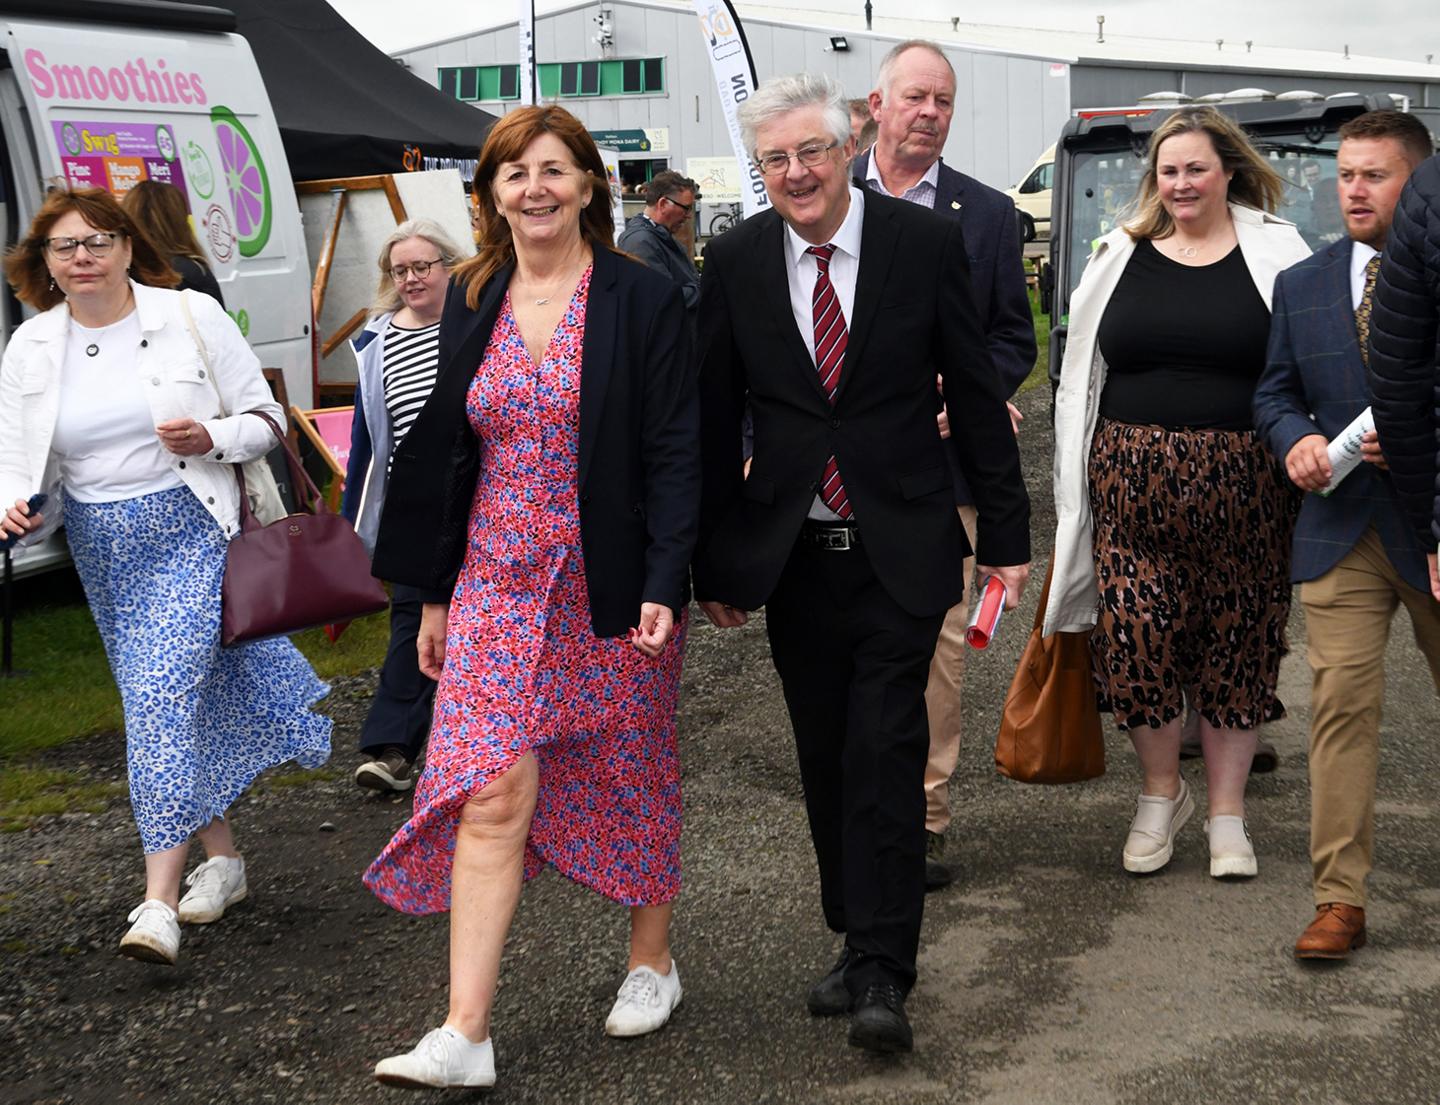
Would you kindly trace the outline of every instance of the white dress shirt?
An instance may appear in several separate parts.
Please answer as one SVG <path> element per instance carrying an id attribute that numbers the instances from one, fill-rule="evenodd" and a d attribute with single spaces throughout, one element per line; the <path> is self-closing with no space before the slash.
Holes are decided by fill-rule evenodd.
<path id="1" fill-rule="evenodd" d="M 850 205 L 844 220 L 829 242 L 836 247 L 829 265 L 829 276 L 848 329 L 852 319 L 859 264 L 865 194 L 853 185 L 849 187 Z M 785 235 L 786 266 L 791 305 L 796 324 L 813 362 L 815 354 L 814 322 L 812 300 L 818 272 L 818 263 L 814 255 L 805 252 L 812 244 L 802 239 L 787 223 Z M 810 519 L 831 522 L 842 520 L 817 495 L 809 513 Z M 842 362 L 841 379 L 847 369 Z"/>
<path id="2" fill-rule="evenodd" d="M 1352 296 L 1352 309 L 1358 309 L 1363 296 L 1366 268 L 1370 259 L 1380 253 L 1369 245 L 1358 241 L 1352 241 L 1352 254 L 1350 270 L 1350 277 Z"/>

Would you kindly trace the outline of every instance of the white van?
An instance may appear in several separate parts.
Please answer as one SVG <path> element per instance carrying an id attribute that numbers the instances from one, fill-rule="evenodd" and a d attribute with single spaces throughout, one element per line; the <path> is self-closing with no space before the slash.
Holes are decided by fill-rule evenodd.
<path id="1" fill-rule="evenodd" d="M 1021 238 L 1023 242 L 1049 238 L 1050 234 L 1055 152 L 1055 146 L 1051 145 L 1035 162 L 1019 183 L 1005 192 L 1015 203 L 1020 221 Z"/>
<path id="2" fill-rule="evenodd" d="M 103 187 L 119 196 L 142 179 L 162 180 L 179 187 L 188 199 L 194 227 L 223 290 L 226 307 L 266 367 L 282 368 L 290 403 L 313 406 L 310 273 L 299 211 L 279 133 L 261 76 L 247 42 L 234 32 L 231 13 L 204 8 L 146 7 L 120 0 L 41 0 L 29 3 L 6 3 L 0 13 L 0 43 L 8 62 L 0 71 L 0 215 L 7 246 L 24 234 L 50 183 Z M 16 553 L 16 574 L 37 571 L 65 555 L 49 542 Z M 0 343 L 27 314 L 8 291 L 0 296 Z"/>

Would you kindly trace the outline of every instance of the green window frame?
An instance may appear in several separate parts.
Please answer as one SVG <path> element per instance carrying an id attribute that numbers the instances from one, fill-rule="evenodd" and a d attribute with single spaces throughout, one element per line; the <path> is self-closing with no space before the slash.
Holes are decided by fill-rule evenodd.
<path id="1" fill-rule="evenodd" d="M 443 92 L 465 102 L 493 102 L 514 101 L 520 99 L 519 78 L 519 64 L 438 68 L 438 87 Z"/>
<path id="2" fill-rule="evenodd" d="M 545 100 L 569 98 L 612 97 L 666 93 L 664 58 L 650 58 L 594 60 L 542 63 L 537 66 L 540 97 Z"/>

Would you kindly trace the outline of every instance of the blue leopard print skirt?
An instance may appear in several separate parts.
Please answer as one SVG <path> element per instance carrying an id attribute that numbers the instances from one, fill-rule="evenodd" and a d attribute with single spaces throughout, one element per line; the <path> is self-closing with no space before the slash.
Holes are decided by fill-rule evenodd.
<path id="1" fill-rule="evenodd" d="M 88 504 L 67 496 L 63 509 L 69 544 L 122 699 L 127 745 L 130 800 L 146 854 L 185 844 L 196 831 L 223 814 L 262 770 L 293 760 L 310 769 L 329 759 L 332 721 L 309 708 L 329 692 L 300 653 L 286 638 L 267 640 L 227 649 L 220 648 L 221 588 L 228 546 L 221 529 L 186 486 L 120 501 Z"/>

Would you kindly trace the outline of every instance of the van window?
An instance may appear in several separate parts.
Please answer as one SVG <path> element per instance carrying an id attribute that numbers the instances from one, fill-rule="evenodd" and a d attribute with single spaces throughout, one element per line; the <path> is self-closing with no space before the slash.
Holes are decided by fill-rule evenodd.
<path id="1" fill-rule="evenodd" d="M 1045 191 L 1051 189 L 1053 185 L 1054 163 L 1050 162 L 1035 168 L 1018 190 L 1021 194 L 1031 194 Z"/>

